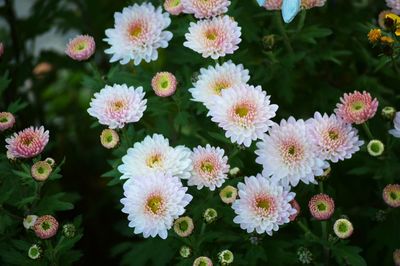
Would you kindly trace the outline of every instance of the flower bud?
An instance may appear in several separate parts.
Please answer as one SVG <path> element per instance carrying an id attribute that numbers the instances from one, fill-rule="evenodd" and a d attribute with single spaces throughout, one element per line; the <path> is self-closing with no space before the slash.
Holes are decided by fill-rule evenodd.
<path id="1" fill-rule="evenodd" d="M 387 106 L 383 108 L 381 113 L 382 117 L 390 121 L 392 121 L 395 117 L 396 113 L 396 109 L 395 108 L 390 106 Z"/>
<path id="2" fill-rule="evenodd" d="M 50 164 L 45 161 L 37 161 L 31 168 L 31 174 L 33 178 L 37 181 L 42 181 L 40 182 L 46 181 L 52 172 L 52 168 Z"/>
<path id="3" fill-rule="evenodd" d="M 225 187 L 220 191 L 219 195 L 221 199 L 224 203 L 229 204 L 233 203 L 236 199 L 238 192 L 237 194 L 237 189 L 234 187 L 229 185 Z"/>
<path id="4" fill-rule="evenodd" d="M 46 162 L 53 168 L 55 165 L 55 160 L 53 158 L 49 157 L 45 159 L 45 163 Z"/>
<path id="5" fill-rule="evenodd" d="M 221 251 L 218 255 L 218 259 L 221 265 L 228 265 L 234 262 L 234 257 L 233 253 L 229 250 L 223 250 L 225 251 Z"/>
<path id="6" fill-rule="evenodd" d="M 186 246 L 183 246 L 181 247 L 179 252 L 181 257 L 186 258 L 187 258 L 191 255 L 192 251 L 191 251 L 190 247 Z"/>
<path id="7" fill-rule="evenodd" d="M 299 203 L 294 199 L 293 200 L 289 202 L 294 209 L 296 209 L 297 212 L 296 213 L 289 216 L 290 221 L 294 221 L 300 213 L 301 208 L 300 207 Z"/>
<path id="8" fill-rule="evenodd" d="M 303 264 L 311 264 L 313 260 L 311 251 L 308 249 L 304 247 L 300 247 L 297 251 L 298 260 Z"/>
<path id="9" fill-rule="evenodd" d="M 337 219 L 334 224 L 333 229 L 337 237 L 342 238 L 340 239 L 345 239 L 351 236 L 353 232 L 353 226 L 351 222 L 347 219 Z"/>
<path id="10" fill-rule="evenodd" d="M 0 132 L 4 131 L 13 127 L 15 123 L 15 119 L 14 115 L 9 112 L 0 112 Z"/>
<path id="11" fill-rule="evenodd" d="M 28 251 L 28 257 L 33 260 L 35 260 L 39 258 L 40 258 L 40 257 L 42 253 L 42 249 L 36 244 L 35 244 L 31 246 Z"/>
<path id="12" fill-rule="evenodd" d="M 27 229 L 32 229 L 35 224 L 36 220 L 37 220 L 38 216 L 34 215 L 27 215 L 23 220 L 23 226 Z"/>
<path id="13" fill-rule="evenodd" d="M 235 177 L 239 174 L 240 170 L 238 167 L 233 167 L 235 168 L 230 169 L 229 174 L 231 177 Z"/>
<path id="14" fill-rule="evenodd" d="M 116 147 L 118 144 L 120 139 L 118 134 L 115 130 L 111 129 L 104 129 L 101 134 L 100 137 L 100 141 L 103 146 L 104 147 L 108 149 L 112 149 Z"/>
<path id="15" fill-rule="evenodd" d="M 368 143 L 367 148 L 368 152 L 371 156 L 376 157 L 382 155 L 384 151 L 384 144 L 379 140 L 375 140 L 377 139 L 373 140 L 372 140 Z"/>
<path id="16" fill-rule="evenodd" d="M 212 208 L 208 208 L 208 210 L 207 208 L 203 214 L 203 217 L 206 223 L 210 223 L 209 224 L 213 222 L 218 218 L 218 214 L 216 210 Z"/>
<path id="17" fill-rule="evenodd" d="M 213 264 L 210 258 L 203 256 L 196 258 L 194 262 L 193 261 L 193 266 L 212 266 Z"/>
<path id="18" fill-rule="evenodd" d="M 327 167 L 329 168 L 326 168 L 321 176 L 316 176 L 315 178 L 318 182 L 322 182 L 326 181 L 329 177 L 331 173 L 331 167 Z"/>
<path id="19" fill-rule="evenodd" d="M 373 44 L 377 43 L 380 39 L 382 35 L 382 34 L 380 29 L 371 29 L 368 34 L 368 38 L 369 42 Z"/>
<path id="20" fill-rule="evenodd" d="M 383 198 L 386 204 L 393 208 L 397 208 L 400 207 L 400 184 L 390 184 L 386 186 L 383 191 Z"/>
<path id="21" fill-rule="evenodd" d="M 310 212 L 315 219 L 320 220 L 328 220 L 333 214 L 335 209 L 335 205 L 333 199 L 327 195 L 322 193 L 316 195 L 311 198 L 308 205 L 309 207 Z"/>
<path id="22" fill-rule="evenodd" d="M 74 237 L 76 233 L 76 229 L 74 224 L 68 223 L 70 224 L 67 224 L 63 225 L 62 230 L 63 235 L 67 238 L 72 238 Z"/>
<path id="23" fill-rule="evenodd" d="M 178 236 L 179 235 L 181 237 L 186 237 L 190 235 L 193 231 L 194 227 L 193 221 L 190 217 L 186 216 L 182 217 L 181 217 L 175 220 L 174 225 L 174 230 Z"/>
<path id="24" fill-rule="evenodd" d="M 57 221 L 53 216 L 49 215 L 43 215 L 45 216 L 41 216 L 37 219 L 33 228 L 35 232 L 36 236 L 42 239 L 47 239 L 52 237 L 57 233 L 58 227 L 59 225 Z"/>
<path id="25" fill-rule="evenodd" d="M 268 50 L 269 50 L 273 49 L 275 45 L 276 39 L 275 35 L 271 34 L 269 35 L 267 35 L 262 38 L 263 47 Z"/>
<path id="26" fill-rule="evenodd" d="M 394 263 L 395 266 L 400 266 L 400 249 L 396 249 L 393 253 L 393 257 Z"/>

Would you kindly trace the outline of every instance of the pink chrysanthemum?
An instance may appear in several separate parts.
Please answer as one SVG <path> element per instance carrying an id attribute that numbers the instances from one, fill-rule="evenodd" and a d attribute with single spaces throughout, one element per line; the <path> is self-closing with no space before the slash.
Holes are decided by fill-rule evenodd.
<path id="1" fill-rule="evenodd" d="M 142 60 L 148 62 L 158 60 L 158 49 L 168 47 L 168 43 L 174 35 L 169 31 L 164 30 L 172 23 L 168 13 L 163 12 L 161 7 L 156 8 L 150 3 L 143 3 L 141 4 L 134 4 L 123 9 L 122 12 L 116 12 L 114 15 L 115 22 L 114 27 L 105 31 L 107 38 L 104 39 L 111 47 L 104 52 L 112 55 L 110 62 L 120 61 L 123 65 L 128 63 L 132 60 L 135 65 L 139 65 Z"/>
<path id="2" fill-rule="evenodd" d="M 282 5 L 282 0 L 266 0 L 264 6 L 267 10 L 280 10 Z"/>
<path id="3" fill-rule="evenodd" d="M 15 123 L 15 119 L 14 115 L 8 112 L 0 112 L 0 132 L 3 131 L 4 131 L 13 127 Z"/>
<path id="4" fill-rule="evenodd" d="M 308 204 L 310 212 L 313 217 L 318 220 L 326 220 L 330 218 L 333 214 L 335 209 L 335 205 L 333 199 L 327 195 L 322 193 L 320 194 L 314 195 L 310 200 Z"/>
<path id="5" fill-rule="evenodd" d="M 290 221 L 294 221 L 300 213 L 301 209 L 299 204 L 294 198 L 291 202 L 290 200 L 290 204 L 295 210 L 296 208 L 296 213 L 293 214 L 289 216 Z"/>
<path id="6" fill-rule="evenodd" d="M 345 93 L 343 97 L 340 98 L 341 103 L 338 103 L 335 112 L 338 116 L 342 118 L 345 122 L 350 123 L 361 124 L 365 122 L 374 116 L 377 110 L 379 104 L 376 98 L 372 99 L 371 95 L 367 92 L 362 93 L 358 91 L 353 91 L 355 92 L 349 94 Z"/>
<path id="7" fill-rule="evenodd" d="M 144 99 L 145 94 L 142 87 L 129 87 L 125 84 L 119 85 L 115 83 L 112 87 L 107 85 L 99 92 L 94 94 L 94 98 L 90 101 L 90 107 L 87 111 L 91 116 L 97 118 L 100 124 L 107 125 L 110 129 L 123 128 L 125 124 L 137 122 L 141 119 L 146 108 L 147 99 Z"/>
<path id="8" fill-rule="evenodd" d="M 286 188 L 275 183 L 269 180 L 265 177 L 261 175 L 256 175 L 258 176 L 245 177 L 244 183 L 238 183 L 239 197 L 231 206 L 237 215 L 233 221 L 249 233 L 256 231 L 258 234 L 267 233 L 268 235 L 272 235 L 274 231 L 278 231 L 280 225 L 286 224 L 290 221 L 289 217 L 297 212 L 295 208 L 292 207 L 290 203 L 295 197 L 295 193 L 291 192 Z"/>
<path id="9" fill-rule="evenodd" d="M 394 208 L 400 207 L 400 184 L 390 184 L 386 186 L 383 191 L 383 198 L 386 204 Z"/>
<path id="10" fill-rule="evenodd" d="M 326 1 L 327 0 L 302 0 L 301 3 L 302 8 L 306 9 L 310 9 L 316 7 L 321 7 L 325 5 Z"/>
<path id="11" fill-rule="evenodd" d="M 225 136 L 230 139 L 234 143 L 242 144 L 247 147 L 251 146 L 252 141 L 262 138 L 263 134 L 273 125 L 272 119 L 275 115 L 278 108 L 278 105 L 270 103 L 270 96 L 259 86 L 256 87 L 244 84 L 242 85 L 222 91 L 221 97 L 215 98 L 215 101 L 210 108 L 208 115 L 211 116 L 211 121 L 218 123 L 219 127 L 225 130 Z"/>
<path id="12" fill-rule="evenodd" d="M 221 16 L 219 17 L 215 17 L 209 20 L 201 20 L 196 23 L 192 22 L 190 23 L 189 32 L 185 34 L 186 40 L 183 45 L 201 54 L 205 58 L 210 57 L 213 59 L 217 59 L 226 55 L 227 54 L 232 54 L 239 48 L 238 45 L 241 41 L 241 29 L 236 21 L 232 18 L 228 16 Z"/>
<path id="13" fill-rule="evenodd" d="M 183 12 L 189 14 L 194 14 L 195 17 L 199 19 L 208 18 L 220 15 L 226 13 L 228 10 L 228 8 L 231 3 L 229 0 L 206 0 L 208 1 L 200 0 L 182 0 L 182 4 L 184 8 Z"/>
<path id="14" fill-rule="evenodd" d="M 33 229 L 37 237 L 41 238 L 42 239 L 47 239 L 53 237 L 57 232 L 59 225 L 58 221 L 52 216 L 50 215 L 43 215 L 45 216 L 40 216 L 36 221 L 34 226 Z"/>
<path id="15" fill-rule="evenodd" d="M 400 0 L 386 0 L 386 3 L 388 7 L 392 9 L 392 13 L 393 12 L 397 14 L 400 14 Z"/>
<path id="16" fill-rule="evenodd" d="M 185 212 L 185 208 L 194 197 L 186 193 L 188 189 L 182 185 L 181 181 L 175 177 L 169 174 L 155 173 L 150 173 L 146 176 L 139 179 L 129 179 L 123 186 L 125 197 L 120 200 L 123 205 L 122 213 L 128 213 L 129 227 L 134 228 L 134 234 L 143 234 L 144 238 L 160 236 L 163 239 L 167 239 L 168 231 L 173 225 L 174 220 L 180 216 Z"/>
<path id="17" fill-rule="evenodd" d="M 248 69 L 244 69 L 242 64 L 237 65 L 229 60 L 221 65 L 217 63 L 215 66 L 210 66 L 207 68 L 201 68 L 197 81 L 193 83 L 193 88 L 189 89 L 192 95 L 193 101 L 202 102 L 208 109 L 212 104 L 215 97 L 221 96 L 222 91 L 230 88 L 247 84 L 250 78 Z"/>
<path id="18" fill-rule="evenodd" d="M 70 40 L 65 51 L 68 56 L 73 59 L 79 61 L 87 60 L 88 59 L 94 54 L 95 50 L 95 42 L 93 37 L 88 35 L 79 35 L 74 38 L 75 39 Z"/>
<path id="19" fill-rule="evenodd" d="M 183 5 L 181 0 L 165 0 L 163 5 L 165 10 L 172 15 L 178 15 L 182 13 L 183 11 Z"/>
<path id="20" fill-rule="evenodd" d="M 6 147 L 12 157 L 17 158 L 31 158 L 36 156 L 42 152 L 47 144 L 49 140 L 49 131 L 45 131 L 44 127 L 42 126 L 39 128 L 35 128 L 33 127 L 27 128 L 17 133 L 10 137 L 5 140 L 7 144 Z"/>
<path id="21" fill-rule="evenodd" d="M 175 93 L 177 86 L 177 82 L 175 77 L 172 73 L 168 72 L 158 72 L 153 78 L 151 84 L 153 89 L 156 94 L 157 95 L 161 97 L 167 97 L 172 95 Z"/>
<path id="22" fill-rule="evenodd" d="M 199 190 L 206 187 L 213 191 L 224 183 L 227 176 L 229 170 L 228 159 L 224 154 L 224 150 L 220 148 L 211 147 L 208 143 L 205 148 L 200 146 L 194 148 L 191 157 L 193 168 L 188 183 L 189 186 L 196 186 Z"/>
<path id="23" fill-rule="evenodd" d="M 359 140 L 358 131 L 349 124 L 344 122 L 344 121 L 333 114 L 330 117 L 326 114 L 322 115 L 318 112 L 316 112 L 313 118 L 309 119 L 307 122 L 311 137 L 317 148 L 317 151 L 322 159 L 331 161 L 335 163 L 340 160 L 349 159 L 356 152 L 357 152 L 364 143 L 363 141 Z"/>
<path id="24" fill-rule="evenodd" d="M 320 176 L 324 173 L 324 169 L 328 168 L 329 164 L 320 158 L 315 146 L 310 137 L 306 123 L 302 120 L 295 120 L 292 116 L 287 120 L 281 120 L 280 124 L 274 124 L 265 136 L 262 141 L 257 143 L 258 148 L 255 152 L 258 156 L 255 161 L 263 166 L 263 174 L 271 177 L 274 181 L 281 182 L 282 185 L 287 186 L 287 185 L 296 186 L 301 181 L 307 184 L 312 183 L 316 183 L 315 176 Z"/>

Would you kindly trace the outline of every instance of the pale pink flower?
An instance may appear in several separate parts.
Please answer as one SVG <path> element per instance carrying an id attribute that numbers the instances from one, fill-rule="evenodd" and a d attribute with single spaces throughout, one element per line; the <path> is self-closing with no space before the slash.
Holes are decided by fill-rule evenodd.
<path id="1" fill-rule="evenodd" d="M 208 18 L 220 15 L 226 13 L 231 2 L 228 0 L 182 0 L 182 4 L 184 8 L 183 12 L 189 14 L 194 14 L 195 17 L 199 19 Z"/>
<path id="2" fill-rule="evenodd" d="M 294 200 L 290 201 L 290 205 L 295 209 L 296 209 L 296 213 L 292 214 L 289 218 L 291 222 L 292 221 L 296 220 L 297 216 L 300 214 L 301 208 L 298 202 L 296 201 L 298 200 L 292 199 Z"/>
<path id="3" fill-rule="evenodd" d="M 222 16 L 218 17 L 215 17 L 209 20 L 201 20 L 196 23 L 192 22 L 190 23 L 189 32 L 185 34 L 186 40 L 183 45 L 201 54 L 205 58 L 210 57 L 213 59 L 217 59 L 226 55 L 227 54 L 232 54 L 239 48 L 238 45 L 241 41 L 241 29 L 236 21 L 232 18 L 228 16 Z"/>
<path id="4" fill-rule="evenodd" d="M 383 191 L 383 198 L 386 204 L 390 206 L 391 207 L 396 208 L 400 207 L 400 184 L 390 184 L 386 186 Z"/>
<path id="5" fill-rule="evenodd" d="M 201 189 L 204 187 L 208 187 L 212 191 L 221 186 L 225 182 L 229 170 L 228 159 L 224 154 L 224 150 L 220 148 L 211 147 L 208 143 L 205 148 L 200 146 L 194 148 L 191 157 L 193 168 L 188 183 L 189 186 L 197 186 L 197 189 Z"/>
<path id="6" fill-rule="evenodd" d="M 345 121 L 345 122 L 350 123 L 361 124 L 365 122 L 374 116 L 377 110 L 379 104 L 376 98 L 372 99 L 371 95 L 367 91 L 362 93 L 358 91 L 353 91 L 355 92 L 349 94 L 345 93 L 343 97 L 339 98 L 341 102 L 336 105 L 335 113 Z"/>
<path id="7" fill-rule="evenodd" d="M 17 133 L 10 137 L 5 140 L 7 144 L 6 147 L 11 156 L 15 158 L 29 158 L 34 157 L 38 155 L 43 151 L 49 140 L 49 131 L 45 131 L 44 127 L 42 126 L 39 128 L 35 128 L 33 127 L 27 128 Z"/>
<path id="8" fill-rule="evenodd" d="M 386 3 L 388 7 L 392 9 L 392 13 L 393 12 L 397 14 L 400 14 L 400 0 L 386 0 Z"/>
<path id="9" fill-rule="evenodd" d="M 74 38 L 70 40 L 65 51 L 68 56 L 73 59 L 79 61 L 87 60 L 88 59 L 94 54 L 95 50 L 95 42 L 93 37 L 88 35 L 79 35 Z"/>
<path id="10" fill-rule="evenodd" d="M 329 116 L 326 114 L 322 115 L 317 111 L 312 119 L 307 120 L 307 125 L 309 129 L 311 138 L 315 144 L 320 155 L 322 159 L 331 161 L 335 163 L 342 160 L 351 158 L 354 153 L 360 150 L 360 147 L 365 143 L 361 140 L 359 140 L 358 131 L 352 126 L 333 114 Z"/>

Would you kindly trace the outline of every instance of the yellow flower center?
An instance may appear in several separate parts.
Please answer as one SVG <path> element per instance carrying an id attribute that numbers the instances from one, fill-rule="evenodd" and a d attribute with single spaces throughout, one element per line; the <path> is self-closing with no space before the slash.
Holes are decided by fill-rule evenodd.
<path id="1" fill-rule="evenodd" d="M 147 166 L 150 166 L 148 167 L 153 168 L 159 166 L 161 164 L 162 158 L 160 154 L 155 154 L 151 156 L 147 159 Z"/>
<path id="2" fill-rule="evenodd" d="M 164 202 L 161 196 L 152 196 L 147 200 L 146 207 L 154 214 L 159 214 L 162 210 L 164 203 Z"/>

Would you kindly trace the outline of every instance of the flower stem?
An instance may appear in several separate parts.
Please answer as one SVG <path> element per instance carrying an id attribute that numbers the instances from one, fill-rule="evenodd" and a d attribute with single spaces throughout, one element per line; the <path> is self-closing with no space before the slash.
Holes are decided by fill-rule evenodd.
<path id="1" fill-rule="evenodd" d="M 317 236 L 309 230 L 309 228 L 304 224 L 300 221 L 297 222 L 297 223 L 299 226 L 304 232 L 304 233 L 309 235 L 316 239 L 318 239 L 318 236 Z"/>
<path id="2" fill-rule="evenodd" d="M 307 12 L 306 10 L 302 10 L 300 14 L 300 19 L 297 26 L 297 31 L 300 32 L 304 26 Z"/>
<path id="3" fill-rule="evenodd" d="M 291 45 L 290 40 L 287 34 L 280 15 L 280 12 L 276 12 L 275 15 L 275 20 L 279 30 L 283 38 L 283 40 L 287 50 L 288 50 L 291 55 L 292 53 L 293 55 L 294 51 Z"/>
<path id="4" fill-rule="evenodd" d="M 322 234 L 322 238 L 326 241 L 328 240 L 327 231 L 327 221 L 322 221 L 321 224 Z M 325 244 L 324 247 L 324 253 L 325 261 L 325 265 L 329 265 L 329 249 Z"/>
<path id="5" fill-rule="evenodd" d="M 370 140 L 374 139 L 374 138 L 366 122 L 365 121 L 362 125 L 363 128 L 365 132 L 369 139 L 372 139 Z"/>

